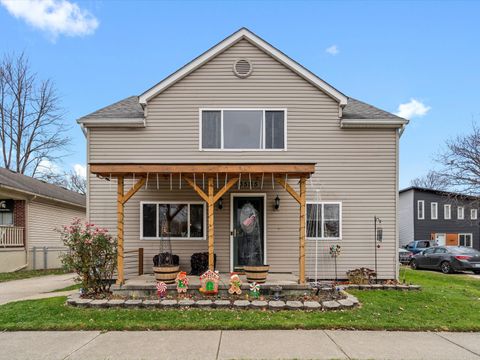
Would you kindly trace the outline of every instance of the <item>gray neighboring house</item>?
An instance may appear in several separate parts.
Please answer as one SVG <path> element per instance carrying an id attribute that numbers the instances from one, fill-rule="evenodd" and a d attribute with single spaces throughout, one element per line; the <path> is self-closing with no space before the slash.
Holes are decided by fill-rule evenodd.
<path id="1" fill-rule="evenodd" d="M 400 205 L 399 213 L 400 233 L 400 246 L 403 246 L 414 240 L 435 240 L 440 245 L 459 246 L 467 246 L 480 249 L 480 230 L 478 214 L 480 203 L 480 199 L 461 194 L 418 187 L 410 187 L 399 191 Z"/>
<path id="2" fill-rule="evenodd" d="M 75 218 L 85 219 L 86 209 L 86 199 L 84 195 L 2 168 L 0 168 L 0 272 L 15 271 L 24 268 L 34 269 L 55 268 L 61 267 L 59 256 L 64 249 L 60 236 L 56 229 L 69 224 Z"/>
<path id="3" fill-rule="evenodd" d="M 88 184 L 87 207 L 89 220 L 107 228 L 119 237 L 119 282 L 135 274 L 135 265 L 124 266 L 124 253 L 144 249 L 144 271 L 152 272 L 152 257 L 160 251 L 159 240 L 169 234 L 174 254 L 179 255 L 181 269 L 190 271 L 190 258 L 193 253 L 208 251 L 210 265 L 221 272 L 241 270 L 248 252 L 243 241 L 239 215 L 246 204 L 253 205 L 260 220 L 261 254 L 263 262 L 270 264 L 270 272 L 296 274 L 301 282 L 313 277 L 317 268 L 319 278 L 334 279 L 334 262 L 329 253 L 331 244 L 341 244 L 342 253 L 338 260 L 339 276 L 345 277 L 348 270 L 364 266 L 374 268 L 373 223 L 374 215 L 382 219 L 384 239 L 378 252 L 379 278 L 396 278 L 398 273 L 398 230 L 397 226 L 399 137 L 409 121 L 345 95 L 247 29 L 242 28 L 138 96 L 132 96 L 78 119 L 87 137 Z M 158 69 L 152 69 L 153 80 Z"/>

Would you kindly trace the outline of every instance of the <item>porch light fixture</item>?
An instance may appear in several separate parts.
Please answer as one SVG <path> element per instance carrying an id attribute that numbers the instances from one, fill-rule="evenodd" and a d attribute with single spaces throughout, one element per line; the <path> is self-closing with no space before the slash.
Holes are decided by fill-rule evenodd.
<path id="1" fill-rule="evenodd" d="M 218 199 L 218 204 L 217 206 L 219 210 L 222 210 L 223 208 L 223 199 L 221 196 L 219 200 Z"/>
<path id="2" fill-rule="evenodd" d="M 280 205 L 280 199 L 278 195 L 277 195 L 275 199 L 274 200 L 274 209 L 277 210 L 279 209 Z"/>

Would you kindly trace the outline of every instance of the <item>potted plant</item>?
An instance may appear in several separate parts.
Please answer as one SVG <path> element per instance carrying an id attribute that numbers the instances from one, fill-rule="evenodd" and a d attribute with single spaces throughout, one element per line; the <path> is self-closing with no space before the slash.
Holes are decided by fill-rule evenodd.
<path id="1" fill-rule="evenodd" d="M 154 257 L 153 260 L 154 263 L 153 270 L 156 280 L 163 282 L 167 284 L 173 284 L 180 270 L 179 261 L 179 257 L 172 254 L 170 238 L 169 236 L 162 236 L 160 240 L 160 250 L 159 254 Z"/>
<path id="2" fill-rule="evenodd" d="M 240 212 L 240 224 L 244 243 L 248 251 L 247 256 L 247 263 L 243 268 L 248 282 L 264 283 L 268 277 L 269 265 L 263 264 L 263 255 L 262 240 L 259 222 L 258 213 L 251 203 L 246 203 L 242 208 Z"/>

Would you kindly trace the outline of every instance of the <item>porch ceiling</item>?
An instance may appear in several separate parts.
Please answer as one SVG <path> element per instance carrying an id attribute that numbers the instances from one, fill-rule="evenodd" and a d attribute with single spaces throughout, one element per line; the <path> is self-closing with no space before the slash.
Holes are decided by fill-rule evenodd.
<path id="1" fill-rule="evenodd" d="M 143 175 L 148 174 L 183 174 L 181 175 L 196 174 L 214 175 L 219 173 L 226 174 L 250 174 L 254 175 L 269 174 L 276 174 L 281 175 L 288 174 L 289 178 L 302 177 L 308 177 L 315 172 L 315 163 L 259 163 L 253 164 L 249 163 L 229 164 L 222 163 L 214 164 L 200 164 L 196 163 L 194 164 L 90 164 L 90 171 L 91 173 L 107 177 L 112 176 L 135 174 Z"/>

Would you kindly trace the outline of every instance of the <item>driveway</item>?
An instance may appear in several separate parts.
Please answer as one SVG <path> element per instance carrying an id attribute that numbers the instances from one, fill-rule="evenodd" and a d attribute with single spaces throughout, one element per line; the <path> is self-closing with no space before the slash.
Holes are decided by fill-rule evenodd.
<path id="1" fill-rule="evenodd" d="M 374 359 L 409 360 L 426 359 L 445 360 L 480 359 L 480 333 L 391 332 L 379 331 L 268 330 L 266 331 L 151 331 L 139 332 L 135 331 L 117 332 L 82 331 L 62 332 L 8 332 L 0 333 L 0 360 L 15 360 L 66 359 L 96 360 L 201 359 Z M 417 346 L 405 346 L 405 344 L 417 344 Z"/>
<path id="2" fill-rule="evenodd" d="M 61 275 L 55 275 L 43 276 L 19 280 L 9 281 L 0 283 L 0 305 L 15 301 L 22 300 L 41 298 L 50 296 L 49 292 L 67 287 L 74 284 L 75 274 L 63 274 Z M 62 294 L 57 293 L 54 295 L 58 296 Z"/>

